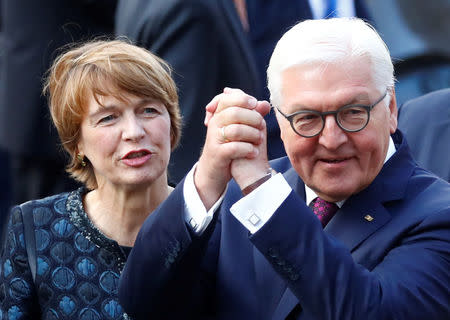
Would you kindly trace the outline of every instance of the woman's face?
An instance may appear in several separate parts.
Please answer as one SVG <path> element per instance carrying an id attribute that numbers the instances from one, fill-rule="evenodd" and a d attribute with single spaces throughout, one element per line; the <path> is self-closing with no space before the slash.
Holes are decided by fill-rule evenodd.
<path id="1" fill-rule="evenodd" d="M 116 187 L 126 187 L 149 186 L 155 181 L 160 179 L 167 183 L 167 168 L 171 152 L 170 133 L 170 116 L 165 106 L 161 102 L 126 94 L 126 103 L 111 96 L 98 96 L 99 104 L 92 94 L 89 100 L 87 113 L 84 117 L 81 126 L 81 133 L 78 145 L 78 151 L 86 157 L 92 164 L 98 187 L 101 188 L 108 183 Z"/>

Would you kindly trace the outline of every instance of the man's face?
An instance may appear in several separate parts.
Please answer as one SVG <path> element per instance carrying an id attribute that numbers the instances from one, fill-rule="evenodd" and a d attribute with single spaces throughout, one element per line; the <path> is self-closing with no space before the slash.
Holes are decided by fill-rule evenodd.
<path id="1" fill-rule="evenodd" d="M 328 201 L 340 201 L 366 188 L 374 179 L 382 168 L 388 148 L 390 134 L 395 132 L 397 125 L 397 112 L 394 94 L 388 107 L 385 99 L 374 107 L 370 114 L 370 121 L 362 131 L 350 133 L 343 130 L 338 126 L 333 115 L 326 116 L 324 129 L 318 136 L 311 138 L 305 138 L 295 134 L 288 121 L 277 112 L 282 138 L 286 151 L 295 170 L 307 185 L 315 191 L 319 196 Z M 383 95 L 384 91 L 377 90 L 373 84 L 368 61 L 361 58 L 329 65 L 325 68 L 317 65 L 292 67 L 282 72 L 281 109 L 285 114 L 290 114 L 300 110 L 316 110 L 322 112 L 333 111 L 345 105 L 354 104 L 371 105 Z"/>

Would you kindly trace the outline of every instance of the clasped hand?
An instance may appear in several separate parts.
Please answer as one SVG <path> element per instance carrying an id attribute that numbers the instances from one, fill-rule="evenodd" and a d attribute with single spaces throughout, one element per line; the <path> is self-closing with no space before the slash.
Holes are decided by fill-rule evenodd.
<path id="1" fill-rule="evenodd" d="M 269 167 L 267 156 L 266 138 L 266 124 L 263 117 L 271 110 L 268 101 L 259 101 L 238 89 L 225 88 L 223 93 L 216 96 L 206 107 L 205 125 L 208 127 L 204 147 L 194 175 L 194 182 L 198 192 L 207 210 L 215 203 L 223 192 L 232 176 L 242 189 L 256 181 L 267 174 Z"/>

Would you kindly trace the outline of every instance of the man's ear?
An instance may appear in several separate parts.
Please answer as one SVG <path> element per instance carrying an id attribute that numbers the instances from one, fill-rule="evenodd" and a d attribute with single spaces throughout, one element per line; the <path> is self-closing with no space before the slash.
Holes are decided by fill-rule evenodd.
<path id="1" fill-rule="evenodd" d="M 398 122 L 398 111 L 395 93 L 395 88 L 392 88 L 391 90 L 390 88 L 391 94 L 389 106 L 390 116 L 389 114 L 390 133 L 392 134 L 397 130 Z"/>

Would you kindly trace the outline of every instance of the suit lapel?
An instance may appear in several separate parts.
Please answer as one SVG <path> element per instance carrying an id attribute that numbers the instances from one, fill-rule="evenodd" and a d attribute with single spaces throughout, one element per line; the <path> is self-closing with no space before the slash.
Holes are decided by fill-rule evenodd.
<path id="1" fill-rule="evenodd" d="M 363 241 L 369 237 L 374 232 L 383 226 L 391 219 L 391 215 L 377 199 L 360 197 L 356 197 L 348 200 L 332 219 L 325 228 L 325 232 L 333 236 L 343 243 L 352 251 Z"/>
<path id="2" fill-rule="evenodd" d="M 283 173 L 284 178 L 294 191 L 305 201 L 306 197 L 304 185 L 303 181 L 300 179 L 297 173 L 293 167 L 291 166 L 287 171 Z"/>

